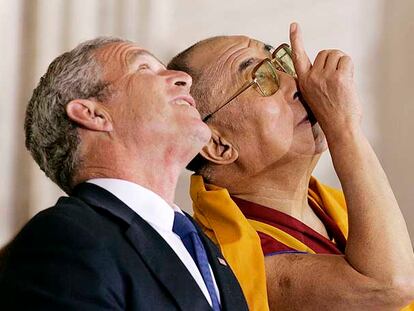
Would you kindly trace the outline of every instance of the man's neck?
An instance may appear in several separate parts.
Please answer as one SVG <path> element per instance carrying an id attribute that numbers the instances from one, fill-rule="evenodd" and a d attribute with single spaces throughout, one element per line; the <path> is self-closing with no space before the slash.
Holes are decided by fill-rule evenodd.
<path id="1" fill-rule="evenodd" d="M 296 163 L 290 163 L 279 167 L 275 167 L 264 170 L 257 174 L 250 175 L 240 179 L 230 187 L 229 192 L 233 195 L 249 201 L 275 209 L 300 219 L 304 210 L 308 208 L 307 195 L 309 182 L 312 170 L 309 163 L 301 163 L 300 166 Z"/>
<path id="2" fill-rule="evenodd" d="M 179 176 L 186 163 L 180 163 L 179 158 L 172 160 L 168 154 L 161 152 L 152 152 L 148 150 L 141 156 L 126 150 L 116 150 L 112 149 L 111 152 L 107 152 L 103 155 L 96 155 L 92 158 L 84 160 L 82 164 L 81 172 L 76 179 L 76 184 L 94 178 L 113 178 L 125 180 L 138 184 L 152 191 L 160 196 L 170 205 L 174 204 L 175 191 Z"/>
<path id="3" fill-rule="evenodd" d="M 217 185 L 227 188 L 230 194 L 236 197 L 277 210 L 293 217 L 306 224 L 323 235 L 327 236 L 325 227 L 309 206 L 307 197 L 310 178 L 319 156 L 297 159 L 287 163 L 262 170 L 258 173 L 237 176 L 237 183 L 235 178 L 230 176 L 225 185 Z"/>

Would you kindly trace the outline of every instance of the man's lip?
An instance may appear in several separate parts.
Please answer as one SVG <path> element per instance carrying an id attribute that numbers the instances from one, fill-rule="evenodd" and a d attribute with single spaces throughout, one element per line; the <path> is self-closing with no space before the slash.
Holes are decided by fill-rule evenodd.
<path id="1" fill-rule="evenodd" d="M 301 125 L 308 122 L 312 126 L 314 126 L 317 122 L 316 118 L 314 117 L 312 113 L 310 114 L 312 115 L 308 115 L 308 114 L 302 119 L 301 120 L 301 121 L 297 123 L 297 126 Z"/>
<path id="2" fill-rule="evenodd" d="M 299 91 L 296 91 L 294 94 L 293 98 L 294 100 L 298 98 L 300 99 L 301 95 Z"/>
<path id="3" fill-rule="evenodd" d="M 309 118 L 307 114 L 297 125 L 300 125 L 306 122 L 309 122 Z"/>
<path id="4" fill-rule="evenodd" d="M 177 97 L 172 101 L 177 100 L 183 100 L 187 102 L 193 107 L 195 107 L 195 102 L 191 95 L 182 95 Z"/>

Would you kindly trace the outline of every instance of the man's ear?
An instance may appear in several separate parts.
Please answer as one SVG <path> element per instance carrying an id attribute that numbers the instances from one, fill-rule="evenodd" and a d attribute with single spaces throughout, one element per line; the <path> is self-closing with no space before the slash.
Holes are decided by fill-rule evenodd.
<path id="1" fill-rule="evenodd" d="M 212 135 L 209 142 L 204 146 L 200 152 L 201 155 L 208 160 L 214 163 L 222 165 L 230 164 L 236 161 L 238 157 L 238 152 L 233 145 L 219 134 L 216 130 L 212 129 Z"/>
<path id="2" fill-rule="evenodd" d="M 110 115 L 104 108 L 101 104 L 95 101 L 86 99 L 76 99 L 69 102 L 66 106 L 66 112 L 69 118 L 80 126 L 87 129 L 95 131 L 100 131 L 109 132 L 113 130 L 112 121 Z"/>

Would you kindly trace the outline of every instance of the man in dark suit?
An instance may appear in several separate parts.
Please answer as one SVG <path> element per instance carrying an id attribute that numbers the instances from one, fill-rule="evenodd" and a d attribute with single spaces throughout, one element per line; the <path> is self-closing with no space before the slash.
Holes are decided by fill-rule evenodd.
<path id="1" fill-rule="evenodd" d="M 232 272 L 218 250 L 188 217 L 173 203 L 176 184 L 180 172 L 210 138 L 210 130 L 201 120 L 190 95 L 191 77 L 184 73 L 168 70 L 149 52 L 127 41 L 110 38 L 99 38 L 84 43 L 55 59 L 35 90 L 27 108 L 25 124 L 26 145 L 42 171 L 70 195 L 59 199 L 56 205 L 36 215 L 22 230 L 4 252 L 0 272 L 0 310 L 248 310 L 242 292 Z"/>

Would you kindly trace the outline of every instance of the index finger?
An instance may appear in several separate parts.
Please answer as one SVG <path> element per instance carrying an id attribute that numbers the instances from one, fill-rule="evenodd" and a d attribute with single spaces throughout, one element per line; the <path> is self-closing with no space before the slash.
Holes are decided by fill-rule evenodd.
<path id="1" fill-rule="evenodd" d="M 299 24 L 293 22 L 290 26 L 290 39 L 292 50 L 293 62 L 297 73 L 299 78 L 305 73 L 311 69 L 312 65 L 308 57 L 304 48 L 303 40 L 301 30 Z"/>

